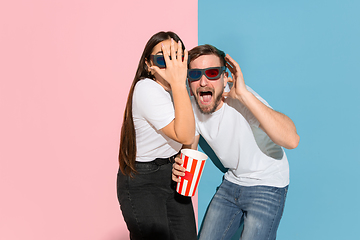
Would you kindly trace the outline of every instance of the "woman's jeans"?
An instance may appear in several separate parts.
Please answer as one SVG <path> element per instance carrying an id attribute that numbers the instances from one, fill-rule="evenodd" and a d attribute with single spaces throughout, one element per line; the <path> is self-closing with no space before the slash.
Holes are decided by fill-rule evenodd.
<path id="1" fill-rule="evenodd" d="M 231 182 L 224 180 L 214 196 L 210 204 L 200 232 L 200 240 L 219 240 L 230 239 L 243 223 L 243 229 L 240 240 L 276 240 L 276 234 L 283 211 L 288 187 L 281 188 L 266 186 L 254 186 L 248 187 L 240 186 Z"/>
<path id="2" fill-rule="evenodd" d="M 172 169 L 172 164 L 170 163 L 159 166 L 153 163 L 146 163 L 136 164 L 136 168 L 138 172 L 133 178 L 123 175 L 119 169 L 117 177 L 117 193 L 120 206 L 124 219 L 130 232 L 130 239 L 135 240 L 141 239 L 172 240 L 188 240 L 197 239 L 196 225 L 191 198 L 180 195 L 175 191 L 176 183 L 172 181 L 171 177 Z"/>

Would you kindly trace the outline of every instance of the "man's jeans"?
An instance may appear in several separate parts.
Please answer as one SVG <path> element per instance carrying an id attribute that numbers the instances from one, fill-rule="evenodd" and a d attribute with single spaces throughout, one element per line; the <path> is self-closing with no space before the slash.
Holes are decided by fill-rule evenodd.
<path id="1" fill-rule="evenodd" d="M 243 223 L 244 225 L 240 240 L 275 240 L 278 226 L 283 212 L 288 186 L 281 188 L 265 186 L 258 186 L 246 187 L 237 185 L 226 180 L 224 180 L 210 203 L 200 234 L 200 240 L 219 240 L 230 239 L 236 232 Z"/>
<path id="2" fill-rule="evenodd" d="M 124 219 L 130 232 L 130 239 L 134 240 L 143 239 L 170 240 L 176 239 L 177 240 L 196 240 L 197 236 L 195 218 L 191 198 L 182 196 L 175 191 L 175 183 L 171 179 L 172 167 L 171 163 L 159 166 L 154 163 L 146 163 L 142 164 L 136 164 L 136 168 L 138 172 L 133 178 L 123 175 L 119 169 L 117 177 L 117 190 L 118 198 Z"/>

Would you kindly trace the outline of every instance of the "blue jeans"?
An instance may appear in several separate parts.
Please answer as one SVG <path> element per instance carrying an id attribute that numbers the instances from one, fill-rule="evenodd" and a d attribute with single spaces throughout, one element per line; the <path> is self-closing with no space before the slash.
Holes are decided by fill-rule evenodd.
<path id="1" fill-rule="evenodd" d="M 117 177 L 117 194 L 121 210 L 132 240 L 147 239 L 172 240 L 197 240 L 197 235 L 196 226 L 193 208 L 191 198 L 182 196 L 175 191 L 175 182 L 171 180 L 172 167 L 171 163 L 159 166 L 154 163 L 148 163 L 144 164 L 136 164 L 136 168 L 138 172 L 133 178 L 123 175 L 119 169 Z"/>
<path id="2" fill-rule="evenodd" d="M 222 183 L 211 201 L 200 232 L 200 240 L 219 240 L 230 239 L 243 224 L 243 229 L 240 240 L 275 240 L 278 226 L 283 212 L 288 186 L 281 188 L 266 186 L 256 186 L 246 187 L 235 184 L 224 179 Z"/>

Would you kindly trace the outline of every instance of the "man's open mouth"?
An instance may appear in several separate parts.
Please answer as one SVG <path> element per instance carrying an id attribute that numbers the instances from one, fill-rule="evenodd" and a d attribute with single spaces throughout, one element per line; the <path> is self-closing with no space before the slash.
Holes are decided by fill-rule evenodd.
<path id="1" fill-rule="evenodd" d="M 207 104 L 211 103 L 212 99 L 212 97 L 213 93 L 210 91 L 200 91 L 199 94 L 200 100 L 202 104 Z"/>

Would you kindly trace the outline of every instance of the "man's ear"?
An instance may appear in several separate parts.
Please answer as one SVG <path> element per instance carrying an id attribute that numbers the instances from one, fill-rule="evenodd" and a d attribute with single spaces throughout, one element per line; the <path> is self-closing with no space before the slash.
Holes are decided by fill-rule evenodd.
<path id="1" fill-rule="evenodd" d="M 230 73 L 226 72 L 224 74 L 224 88 L 225 88 L 228 82 L 228 78 L 229 74 Z"/>

